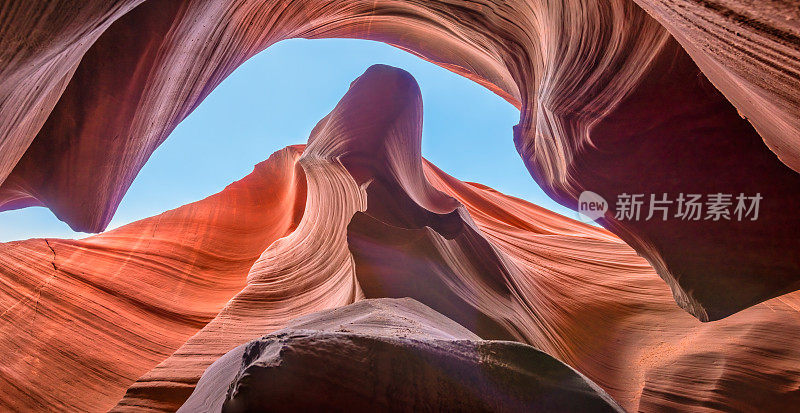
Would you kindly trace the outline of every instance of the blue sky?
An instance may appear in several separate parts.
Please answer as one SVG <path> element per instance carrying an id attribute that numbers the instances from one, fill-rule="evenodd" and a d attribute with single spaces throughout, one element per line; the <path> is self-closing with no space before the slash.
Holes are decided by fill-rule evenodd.
<path id="1" fill-rule="evenodd" d="M 533 181 L 513 145 L 512 128 L 519 120 L 518 110 L 496 95 L 475 83 L 391 46 L 375 42 L 345 39 L 315 40 L 294 39 L 278 43 L 246 62 L 217 87 L 190 116 L 186 118 L 154 153 L 125 196 L 109 228 L 114 228 L 207 197 L 251 172 L 255 164 L 264 160 L 273 152 L 291 144 L 305 143 L 315 123 L 329 112 L 343 95 L 351 82 L 372 64 L 381 63 L 403 68 L 416 78 L 422 91 L 424 108 L 423 155 L 446 172 L 462 180 L 479 182 L 505 193 L 519 197 L 570 217 L 575 217 L 575 213 L 551 200 Z M 43 237 L 82 238 L 88 234 L 72 232 L 66 224 L 57 220 L 49 210 L 38 207 L 0 213 L 0 241 Z"/>

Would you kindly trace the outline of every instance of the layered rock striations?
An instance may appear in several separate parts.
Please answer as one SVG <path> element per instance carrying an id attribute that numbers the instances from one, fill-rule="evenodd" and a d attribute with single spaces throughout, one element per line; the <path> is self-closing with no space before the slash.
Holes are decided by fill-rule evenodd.
<path id="1" fill-rule="evenodd" d="M 647 262 L 613 233 L 566 218 L 478 184 L 460 182 L 420 158 L 422 102 L 415 80 L 404 71 L 381 65 L 372 67 L 356 80 L 336 107 L 312 131 L 307 147 L 290 147 L 276 153 L 245 178 L 207 199 L 81 241 L 31 240 L 0 244 L 2 348 L 14 355 L 1 376 L 0 402 L 16 410 L 43 409 L 138 411 L 175 411 L 189 399 L 202 375 L 206 374 L 186 409 L 220 404 L 240 367 L 242 345 L 289 326 L 298 317 L 374 298 L 411 298 L 470 331 L 468 339 L 511 340 L 530 345 L 578 371 L 628 411 L 699 410 L 786 410 L 800 403 L 800 349 L 800 296 L 791 292 L 712 323 L 702 323 L 676 306 L 670 290 Z M 387 345 L 396 350 L 405 346 L 389 319 L 369 339 L 321 336 L 359 346 Z M 314 345 L 301 338 L 281 344 L 301 348 L 300 364 L 339 353 L 313 352 Z M 293 380 L 309 372 L 300 367 L 285 376 Z M 467 369 L 471 356 L 454 363 Z M 425 354 L 438 354 L 440 349 L 426 347 Z"/>
<path id="2" fill-rule="evenodd" d="M 105 228 L 129 185 L 150 154 L 203 98 L 240 64 L 273 43 L 290 38 L 348 37 L 383 41 L 409 51 L 486 86 L 521 109 L 520 122 L 514 132 L 514 141 L 535 180 L 556 200 L 573 208 L 581 192 L 588 189 L 613 201 L 618 194 L 741 193 L 761 192 L 764 210 L 757 222 L 656 222 L 631 222 L 608 216 L 600 222 L 644 256 L 670 286 L 679 305 L 703 321 L 717 319 L 800 287 L 796 236 L 800 158 L 800 39 L 797 24 L 800 13 L 790 2 L 730 0 L 703 1 L 611 0 L 453 2 L 449 1 L 251 1 L 211 2 L 187 0 L 58 2 L 8 2 L 0 8 L 0 210 L 43 204 L 77 230 L 97 232 Z"/>
<path id="3" fill-rule="evenodd" d="M 276 240 L 292 232 L 301 218 L 305 201 L 305 176 L 296 163 L 303 147 L 289 147 L 272 155 L 268 160 L 256 166 L 252 174 L 208 198 L 108 232 L 81 240 L 35 239 L 0 244 L 0 347 L 5 355 L 0 375 L 0 406 L 15 411 L 105 411 L 116 403 L 135 379 L 150 370 L 216 316 L 233 295 L 246 285 L 245 275 L 264 249 Z"/>

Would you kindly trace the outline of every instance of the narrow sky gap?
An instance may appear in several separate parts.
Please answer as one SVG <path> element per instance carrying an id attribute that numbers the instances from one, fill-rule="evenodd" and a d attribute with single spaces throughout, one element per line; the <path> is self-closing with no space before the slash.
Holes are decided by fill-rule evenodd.
<path id="1" fill-rule="evenodd" d="M 334 107 L 354 79 L 372 64 L 381 63 L 403 68 L 415 76 L 422 90 L 424 105 L 423 155 L 446 172 L 462 180 L 478 182 L 573 218 L 577 214 L 548 198 L 529 175 L 513 145 L 512 128 L 519 120 L 519 111 L 498 96 L 471 81 L 386 44 L 362 40 L 339 39 L 319 40 L 292 39 L 278 43 L 241 66 L 207 97 L 197 109 L 178 126 L 165 143 L 158 148 L 139 174 L 120 205 L 108 229 L 115 228 L 209 196 L 251 172 L 254 165 L 266 159 L 271 153 L 288 145 L 305 142 L 313 126 Z M 81 238 L 90 235 L 73 231 L 45 208 L 28 208 L 0 213 L 0 242 L 40 237 Z"/>

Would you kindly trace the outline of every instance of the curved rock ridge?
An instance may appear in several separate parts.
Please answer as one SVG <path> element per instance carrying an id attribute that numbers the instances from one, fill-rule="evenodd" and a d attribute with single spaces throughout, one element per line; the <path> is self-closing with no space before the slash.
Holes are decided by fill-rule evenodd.
<path id="1" fill-rule="evenodd" d="M 513 140 L 535 180 L 557 201 L 574 208 L 581 191 L 590 190 L 613 202 L 622 193 L 669 194 L 673 199 L 680 193 L 760 193 L 764 197 L 760 219 L 754 222 L 618 221 L 610 214 L 600 221 L 645 257 L 670 286 L 678 304 L 703 321 L 718 319 L 800 287 L 800 268 L 796 238 L 800 156 L 800 47 L 797 8 L 785 1 L 589 0 L 546 2 L 523 0 L 475 2 L 366 0 L 329 2 L 240 0 L 216 3 L 190 0 L 107 2 L 57 1 L 30 5 L 13 2 L 1 6 L 0 60 L 5 63 L 0 75 L 0 210 L 43 204 L 78 231 L 100 231 L 108 224 L 121 198 L 150 154 L 203 98 L 242 62 L 275 42 L 290 38 L 352 37 L 382 41 L 400 47 L 488 87 L 522 110 Z"/>
<path id="2" fill-rule="evenodd" d="M 412 297 L 486 339 L 515 340 L 530 344 L 574 367 L 599 385 L 627 410 L 710 409 L 724 405 L 734 409 L 785 408 L 798 402 L 798 353 L 793 342 L 800 337 L 797 294 L 781 297 L 706 326 L 681 311 L 670 298 L 670 293 L 645 260 L 608 232 L 576 222 L 477 185 L 461 183 L 419 159 L 421 103 L 416 85 L 406 72 L 376 65 L 355 81 L 338 106 L 316 126 L 300 161 L 308 181 L 308 201 L 298 230 L 271 245 L 249 271 L 247 288 L 233 298 L 222 312 L 175 353 L 133 385 L 115 410 L 123 411 L 155 406 L 159 410 L 172 410 L 179 405 L 172 390 L 195 382 L 212 362 L 238 346 L 285 326 L 293 317 L 347 304 L 364 297 Z M 768 366 L 754 371 L 751 365 Z"/>
<path id="3" fill-rule="evenodd" d="M 245 286 L 247 272 L 268 245 L 293 231 L 300 220 L 306 197 L 303 170 L 296 164 L 303 147 L 287 147 L 257 166 L 251 174 L 206 199 L 82 240 L 33 239 L 0 244 L 0 347 L 5 355 L 0 374 L 0 407 L 14 411 L 106 411 L 124 395 L 126 387 L 174 351 L 215 316 L 234 294 Z"/>
<path id="4" fill-rule="evenodd" d="M 485 341 L 461 326 L 412 299 L 384 299 L 363 300 L 341 308 L 311 314 L 291 322 L 285 328 L 238 347 L 225 355 L 206 370 L 195 391 L 178 412 L 221 411 L 225 412 L 321 410 L 330 411 L 366 411 L 378 409 L 385 411 L 623 411 L 603 390 L 571 368 L 532 347 L 505 341 Z"/>
<path id="5" fill-rule="evenodd" d="M 32 240 L 3 244 L 3 343 L 17 354 L 9 374 L 2 374 L 9 404 L 18 408 L 133 411 L 175 411 L 189 398 L 197 382 L 213 363 L 240 346 L 285 327 L 299 316 L 341 307 L 366 298 L 411 297 L 487 340 L 513 340 L 531 345 L 580 372 L 603 389 L 627 411 L 699 410 L 786 410 L 800 403 L 800 349 L 800 295 L 792 292 L 712 323 L 701 323 L 676 306 L 669 291 L 650 265 L 625 243 L 607 231 L 571 220 L 478 184 L 462 183 L 420 159 L 422 101 L 415 80 L 403 70 L 377 65 L 356 80 L 338 105 L 313 130 L 306 148 L 292 147 L 276 153 L 250 176 L 206 200 L 81 241 Z M 86 382 L 67 379 L 84 372 Z M 55 270 L 49 265 L 55 251 Z"/>
<path id="6" fill-rule="evenodd" d="M 303 217 L 293 233 L 272 243 L 253 265 L 247 276 L 247 286 L 234 296 L 218 315 L 169 357 L 133 384 L 115 410 L 124 411 L 154 406 L 167 411 L 177 409 L 189 395 L 174 391 L 175 383 L 193 384 L 211 363 L 233 348 L 282 327 L 297 316 L 350 304 L 364 296 L 356 279 L 351 255 L 347 247 L 347 227 L 355 212 L 367 210 L 368 198 L 367 189 L 377 182 L 387 181 L 400 188 L 409 188 L 406 196 L 418 199 L 421 204 L 442 212 L 456 207 L 457 203 L 429 185 L 425 179 L 421 160 L 422 102 L 418 85 L 408 72 L 387 66 L 374 65 L 352 83 L 349 90 L 333 110 L 317 124 L 298 163 L 304 171 L 307 183 L 307 197 Z M 402 208 L 396 208 L 398 216 L 405 214 Z"/>
<path id="7" fill-rule="evenodd" d="M 393 226 L 368 216 L 369 211 L 354 217 L 349 227 L 348 242 L 356 264 L 356 273 L 365 296 L 411 297 L 455 320 L 488 340 L 514 336 L 577 368 L 604 389 L 628 411 L 700 410 L 756 410 L 779 411 L 800 402 L 797 388 L 800 377 L 797 361 L 800 354 L 792 343 L 800 336 L 800 295 L 794 292 L 755 306 L 718 322 L 701 323 L 676 307 L 668 290 L 645 260 L 609 232 L 568 219 L 521 200 L 498 193 L 482 185 L 461 182 L 426 163 L 426 178 L 437 188 L 458 200 L 468 212 L 475 225 L 465 224 L 457 235 L 435 230 L 435 225 L 419 228 Z"/>

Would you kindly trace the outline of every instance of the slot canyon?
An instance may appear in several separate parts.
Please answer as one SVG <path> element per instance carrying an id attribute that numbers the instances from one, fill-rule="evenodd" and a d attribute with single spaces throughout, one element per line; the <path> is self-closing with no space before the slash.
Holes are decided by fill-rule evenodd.
<path id="1" fill-rule="evenodd" d="M 789 412 L 800 406 L 800 81 L 800 2 L 789 0 L 368 0 L 118 0 L 0 0 L 0 212 L 42 206 L 75 230 L 95 234 L 81 239 L 33 238 L 0 244 L 0 410 L 93 412 L 398 411 L 766 411 Z M 107 231 L 121 200 L 151 155 L 224 79 L 246 61 L 279 41 L 291 39 L 352 38 L 384 42 L 478 83 L 520 110 L 518 123 L 499 144 L 514 145 L 534 184 L 563 206 L 576 210 L 587 192 L 612 204 L 629 193 L 674 198 L 688 194 L 732 194 L 731 215 L 721 219 L 630 219 L 608 208 L 587 224 L 478 183 L 459 180 L 422 157 L 423 97 L 416 79 L 402 68 L 375 63 L 353 80 L 343 97 L 301 143 L 264 155 L 250 174 L 208 197 Z M 734 208 L 739 194 L 757 195 L 761 207 L 746 219 L 736 219 Z"/>

